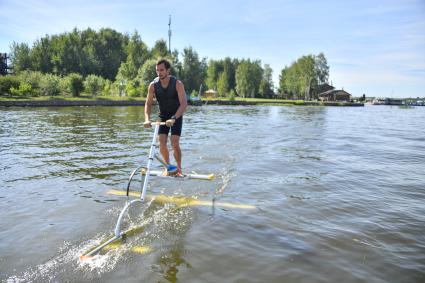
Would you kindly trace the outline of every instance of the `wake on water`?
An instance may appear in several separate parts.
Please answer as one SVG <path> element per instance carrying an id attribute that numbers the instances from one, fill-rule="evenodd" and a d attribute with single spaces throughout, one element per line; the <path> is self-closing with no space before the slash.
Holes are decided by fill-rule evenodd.
<path id="1" fill-rule="evenodd" d="M 7 279 L 7 282 L 49 282 L 56 281 L 61 278 L 70 276 L 75 279 L 80 277 L 88 280 L 98 278 L 104 273 L 112 271 L 119 262 L 126 258 L 132 253 L 133 247 L 147 247 L 143 253 L 148 253 L 156 249 L 152 246 L 156 240 L 166 241 L 164 237 L 171 238 L 163 233 L 167 232 L 170 233 L 170 227 L 174 234 L 176 230 L 187 230 L 182 226 L 186 226 L 190 221 L 190 208 L 179 208 L 179 212 L 170 206 L 164 206 L 142 222 L 135 225 L 136 221 L 132 220 L 128 230 L 141 227 L 149 227 L 141 233 L 125 239 L 126 241 L 112 249 L 108 249 L 89 260 L 80 261 L 79 256 L 88 250 L 98 245 L 111 236 L 110 232 L 97 235 L 92 239 L 75 246 L 66 241 L 59 249 L 58 255 L 44 263 L 31 268 L 19 275 L 12 276 Z M 159 242 L 154 244 L 161 248 Z M 181 218 L 189 216 L 189 220 Z M 179 219 L 172 219 L 177 217 Z"/>
<path id="2" fill-rule="evenodd" d="M 56 256 L 46 262 L 30 268 L 18 275 L 9 276 L 6 282 L 40 282 L 69 281 L 88 280 L 99 279 L 104 273 L 111 272 L 118 264 L 131 255 L 135 247 L 144 247 L 142 252 L 147 255 L 170 245 L 173 241 L 177 241 L 188 231 L 193 220 L 193 208 L 187 207 L 179 207 L 173 204 L 160 205 L 152 200 L 143 204 L 132 207 L 128 210 L 126 218 L 123 223 L 122 231 L 141 230 L 140 233 L 136 233 L 115 247 L 102 252 L 89 260 L 83 261 L 79 260 L 80 256 L 89 250 L 99 245 L 104 241 L 112 236 L 113 227 L 109 228 L 106 232 L 100 233 L 93 238 L 77 244 L 66 242 L 60 247 Z M 211 193 L 214 201 L 228 186 L 233 175 L 230 168 L 234 160 L 229 158 L 222 171 L 220 184 L 214 184 Z M 209 194 L 198 187 L 194 191 L 185 189 L 174 191 L 175 195 L 183 193 L 188 194 L 193 198 L 204 197 Z M 118 216 L 124 205 L 108 209 L 107 213 L 113 218 Z M 167 189 L 162 189 L 159 193 L 164 193 Z"/>

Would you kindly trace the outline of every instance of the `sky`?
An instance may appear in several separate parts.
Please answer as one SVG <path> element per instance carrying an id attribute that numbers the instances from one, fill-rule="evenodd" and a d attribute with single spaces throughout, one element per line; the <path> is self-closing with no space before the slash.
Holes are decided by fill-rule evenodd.
<path id="1" fill-rule="evenodd" d="M 184 1 L 180 0 L 101 0 L 75 0 L 71 1 L 51 0 L 0 0 L 0 52 L 9 53 L 12 42 L 32 44 L 41 37 L 70 31 L 74 28 L 81 30 L 89 27 L 96 30 L 108 27 L 122 33 L 132 34 L 136 30 L 150 49 L 158 39 L 168 40 L 168 21 L 171 14 L 171 48 L 182 52 L 184 48 L 191 46 L 201 58 L 218 60 L 226 57 L 243 59 L 260 60 L 262 64 L 269 64 L 273 71 L 274 86 L 278 87 L 281 70 L 304 55 L 324 53 L 330 67 L 329 81 L 338 89 L 343 89 L 354 96 L 383 97 L 425 97 L 425 0 L 320 0 L 263 0 L 259 1 L 243 0 Z"/>

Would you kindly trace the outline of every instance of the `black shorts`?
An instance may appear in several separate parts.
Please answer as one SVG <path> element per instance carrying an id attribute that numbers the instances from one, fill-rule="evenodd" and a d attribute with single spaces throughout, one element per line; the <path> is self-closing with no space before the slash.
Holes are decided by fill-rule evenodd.
<path id="1" fill-rule="evenodd" d="M 171 135 L 174 135 L 181 136 L 183 121 L 183 116 L 182 116 L 177 119 L 176 119 L 174 124 L 171 128 Z M 161 125 L 159 129 L 159 134 L 164 134 L 168 135 L 170 130 L 170 127 L 168 127 L 165 125 Z M 168 119 L 162 118 L 161 117 L 161 121 L 164 122 Z"/>

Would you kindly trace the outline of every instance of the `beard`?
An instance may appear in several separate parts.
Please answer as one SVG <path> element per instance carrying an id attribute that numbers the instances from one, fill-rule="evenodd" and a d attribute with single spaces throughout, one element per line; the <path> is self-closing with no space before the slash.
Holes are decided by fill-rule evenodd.
<path id="1" fill-rule="evenodd" d="M 162 75 L 158 75 L 159 79 L 162 80 L 166 79 L 168 75 L 166 74 Z"/>

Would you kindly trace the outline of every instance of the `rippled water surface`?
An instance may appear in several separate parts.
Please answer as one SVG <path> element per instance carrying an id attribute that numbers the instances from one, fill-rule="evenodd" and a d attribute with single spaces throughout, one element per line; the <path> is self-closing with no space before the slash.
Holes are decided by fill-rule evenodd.
<path id="1" fill-rule="evenodd" d="M 181 145 L 183 150 L 183 167 L 186 172 L 215 173 L 215 181 L 178 181 L 151 178 L 148 196 L 177 196 L 202 200 L 197 205 L 179 206 L 174 203 L 148 200 L 145 204 L 133 206 L 125 221 L 129 228 L 139 228 L 125 242 L 89 261 L 79 262 L 79 255 L 112 235 L 119 213 L 126 203 L 126 198 L 108 194 L 109 189 L 125 190 L 129 175 L 133 169 L 147 161 L 152 131 L 143 129 L 143 107 L 0 108 L 0 280 L 6 282 L 337 282 L 425 282 L 425 106 L 408 109 L 383 106 L 347 108 L 340 107 L 226 106 L 204 106 L 190 108 L 185 116 Z M 132 184 L 132 190 L 139 191 L 141 184 L 138 177 Z"/>

